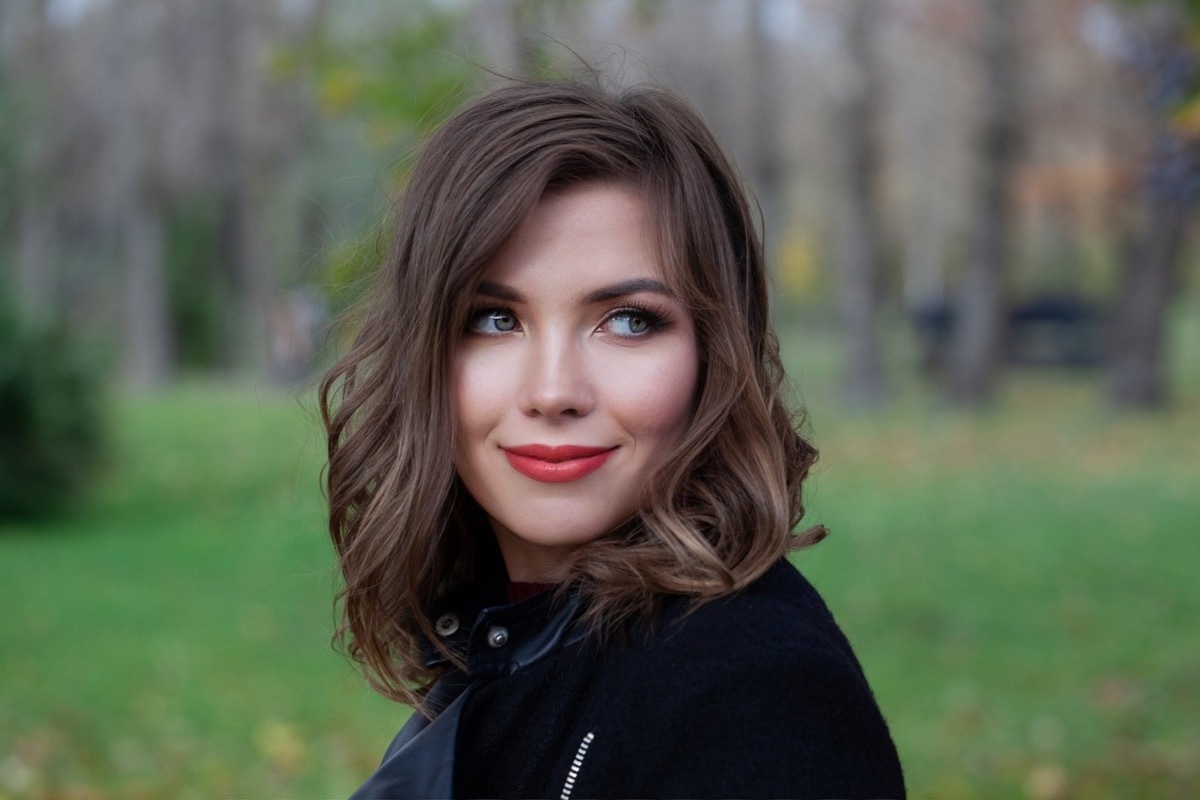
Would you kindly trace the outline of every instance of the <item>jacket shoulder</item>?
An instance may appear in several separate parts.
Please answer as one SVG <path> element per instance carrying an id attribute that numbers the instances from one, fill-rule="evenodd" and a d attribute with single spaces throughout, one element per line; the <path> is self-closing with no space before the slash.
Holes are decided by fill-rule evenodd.
<path id="1" fill-rule="evenodd" d="M 691 657 L 703 662 L 710 653 L 725 662 L 740 655 L 761 666 L 777 659 L 790 664 L 810 659 L 844 662 L 853 672 L 861 674 L 861 669 L 850 645 L 819 593 L 789 561 L 781 560 L 744 590 L 733 595 L 708 602 L 684 612 L 665 626 L 662 633 L 665 642 L 693 650 Z"/>
<path id="2" fill-rule="evenodd" d="M 652 792 L 666 795 L 897 796 L 904 793 L 899 761 L 886 724 L 853 651 L 817 592 L 790 563 L 781 562 L 741 593 L 702 605 L 661 628 L 637 669 L 643 673 L 646 704 L 655 702 L 650 694 L 657 692 L 656 728 L 679 730 L 671 741 L 644 742 L 648 749 L 665 747 L 677 768 L 661 775 Z"/>

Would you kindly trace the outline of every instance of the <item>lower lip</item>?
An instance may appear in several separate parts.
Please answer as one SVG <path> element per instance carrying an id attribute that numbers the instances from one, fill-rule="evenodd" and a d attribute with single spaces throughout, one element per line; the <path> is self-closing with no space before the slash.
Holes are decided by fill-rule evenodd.
<path id="1" fill-rule="evenodd" d="M 616 450 L 612 449 L 595 455 L 561 461 L 549 461 L 515 453 L 505 449 L 505 454 L 509 462 L 518 472 L 536 481 L 548 483 L 565 483 L 578 480 L 600 469 Z"/>

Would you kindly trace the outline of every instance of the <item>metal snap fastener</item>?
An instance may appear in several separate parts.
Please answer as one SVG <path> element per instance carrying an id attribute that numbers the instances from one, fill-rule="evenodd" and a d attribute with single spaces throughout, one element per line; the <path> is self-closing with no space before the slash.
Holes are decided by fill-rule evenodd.
<path id="1" fill-rule="evenodd" d="M 452 613 L 447 613 L 440 616 L 435 623 L 435 629 L 438 634 L 443 637 L 447 637 L 452 635 L 457 632 L 460 626 L 460 622 L 457 616 Z"/>
<path id="2" fill-rule="evenodd" d="M 499 626 L 494 626 L 488 630 L 487 638 L 488 644 L 493 648 L 499 648 L 504 646 L 508 642 L 509 634 L 506 628 Z"/>

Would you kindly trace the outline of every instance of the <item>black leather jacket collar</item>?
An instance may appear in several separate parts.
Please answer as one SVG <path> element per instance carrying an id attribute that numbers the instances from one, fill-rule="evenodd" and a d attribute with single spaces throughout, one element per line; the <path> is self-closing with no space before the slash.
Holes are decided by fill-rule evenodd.
<path id="1" fill-rule="evenodd" d="M 586 636 L 578 623 L 580 600 L 574 590 L 564 592 L 548 591 L 511 605 L 487 605 L 487 600 L 496 594 L 471 592 L 454 595 L 433 614 L 430 622 L 445 646 L 461 656 L 467 668 L 466 674 L 452 666 L 435 684 L 424 702 L 424 711 L 435 717 L 431 720 L 421 711 L 415 712 L 390 745 L 379 768 L 354 794 L 350 800 L 368 800 L 372 798 L 449 797 L 453 791 L 454 754 L 458 721 L 474 686 L 481 680 L 506 676 L 576 643 Z M 451 662 L 431 641 L 423 640 L 421 652 L 427 667 L 443 666 Z"/>
<path id="2" fill-rule="evenodd" d="M 579 613 L 578 594 L 571 589 L 565 592 L 550 590 L 510 605 L 487 605 L 470 596 L 454 598 L 436 611 L 430 621 L 442 644 L 462 656 L 471 680 L 508 675 L 580 640 L 584 635 L 576 624 Z M 427 668 L 447 664 L 449 659 L 432 643 L 427 640 L 422 642 L 422 652 Z"/>

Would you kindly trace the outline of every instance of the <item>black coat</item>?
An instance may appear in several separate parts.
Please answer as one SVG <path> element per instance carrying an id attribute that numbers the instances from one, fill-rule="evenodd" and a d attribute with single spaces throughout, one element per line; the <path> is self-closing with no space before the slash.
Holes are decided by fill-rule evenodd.
<path id="1" fill-rule="evenodd" d="M 685 613 L 683 601 L 669 604 L 651 635 L 635 633 L 600 643 L 573 630 L 574 602 L 554 604 L 549 593 L 509 606 L 460 610 L 453 618 L 439 614 L 448 637 L 468 653 L 468 675 L 455 672 L 440 682 L 429 699 L 435 708 L 450 705 L 428 726 L 418 716 L 398 735 L 380 767 L 353 799 L 451 795 L 459 797 L 894 797 L 904 795 L 901 767 L 889 733 L 853 651 L 815 590 L 790 564 L 782 561 L 744 591 Z"/>

